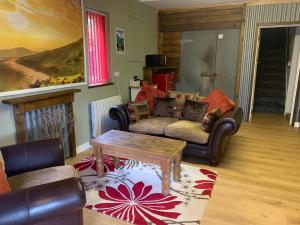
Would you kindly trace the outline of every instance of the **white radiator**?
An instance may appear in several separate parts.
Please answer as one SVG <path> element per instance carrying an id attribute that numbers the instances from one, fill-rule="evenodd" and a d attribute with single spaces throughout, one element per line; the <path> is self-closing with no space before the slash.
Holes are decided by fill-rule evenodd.
<path id="1" fill-rule="evenodd" d="M 93 137 L 96 137 L 103 133 L 104 133 L 112 129 L 116 129 L 117 127 L 117 123 L 109 117 L 109 110 L 112 106 L 117 105 L 122 103 L 121 96 L 119 95 L 100 100 L 91 102 L 91 108 L 92 128 L 92 133 Z"/>

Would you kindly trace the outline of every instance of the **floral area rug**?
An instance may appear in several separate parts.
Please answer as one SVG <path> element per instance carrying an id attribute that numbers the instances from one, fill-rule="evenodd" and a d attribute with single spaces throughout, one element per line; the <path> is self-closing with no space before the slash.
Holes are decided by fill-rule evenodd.
<path id="1" fill-rule="evenodd" d="M 87 203 L 86 208 L 124 220 L 136 225 L 164 225 L 168 224 L 177 225 L 195 225 L 200 223 L 202 217 L 208 201 L 211 195 L 217 174 L 212 171 L 187 165 L 181 165 L 181 178 L 180 182 L 175 182 L 171 177 L 171 189 L 169 197 L 162 195 L 161 191 L 162 187 L 161 182 L 161 172 L 160 167 L 151 164 L 143 163 L 134 160 L 120 159 L 119 168 L 114 168 L 112 157 L 105 156 L 105 176 L 99 179 L 96 174 L 96 158 L 92 155 L 82 161 L 74 165 L 79 172 L 85 187 L 87 199 Z"/>

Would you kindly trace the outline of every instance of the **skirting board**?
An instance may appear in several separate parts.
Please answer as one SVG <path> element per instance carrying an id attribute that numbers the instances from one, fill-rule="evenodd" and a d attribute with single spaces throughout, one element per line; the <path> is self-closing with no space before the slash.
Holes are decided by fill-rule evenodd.
<path id="1" fill-rule="evenodd" d="M 93 147 L 88 143 L 90 142 L 87 142 L 81 145 L 76 147 L 76 153 L 78 154 L 85 151 L 89 150 Z"/>

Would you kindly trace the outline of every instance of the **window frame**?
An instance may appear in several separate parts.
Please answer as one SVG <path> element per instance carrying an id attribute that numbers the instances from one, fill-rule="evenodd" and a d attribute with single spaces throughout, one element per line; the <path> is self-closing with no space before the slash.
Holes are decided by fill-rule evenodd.
<path id="1" fill-rule="evenodd" d="M 86 76 L 88 88 L 95 88 L 95 87 L 111 85 L 113 84 L 112 79 L 111 59 L 110 30 L 110 22 L 109 13 L 107 13 L 87 7 L 86 7 L 84 11 L 84 21 L 85 30 L 84 28 L 85 36 L 84 34 L 85 44 L 85 49 L 86 55 L 85 53 L 86 70 L 87 76 Z M 88 25 L 87 16 L 87 12 L 90 12 L 105 16 L 105 26 L 106 46 L 106 57 L 107 71 L 107 75 L 108 77 L 106 82 L 104 83 L 90 83 L 91 78 L 90 74 L 89 59 L 89 48 L 88 29 L 89 29 Z"/>

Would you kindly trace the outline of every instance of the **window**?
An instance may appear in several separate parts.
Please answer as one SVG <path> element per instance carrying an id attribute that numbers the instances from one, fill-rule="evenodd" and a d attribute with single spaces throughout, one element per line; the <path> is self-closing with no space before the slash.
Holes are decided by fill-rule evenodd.
<path id="1" fill-rule="evenodd" d="M 86 19 L 87 23 L 86 30 L 87 49 L 89 78 L 88 82 L 89 86 L 94 86 L 106 84 L 110 82 L 109 77 L 108 54 L 108 50 L 107 25 L 108 15 L 88 9 L 86 11 Z"/>

